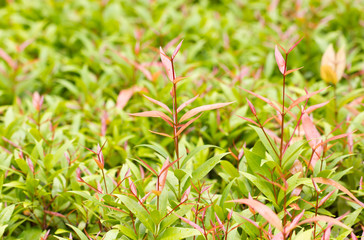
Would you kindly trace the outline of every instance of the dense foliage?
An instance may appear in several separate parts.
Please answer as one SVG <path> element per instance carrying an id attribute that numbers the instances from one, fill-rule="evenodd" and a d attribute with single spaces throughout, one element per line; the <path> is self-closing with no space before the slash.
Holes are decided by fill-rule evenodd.
<path id="1" fill-rule="evenodd" d="M 0 0 L 0 210 L 0 235 L 4 239 L 282 239 L 356 239 L 364 235 L 364 192 L 363 188 L 364 130 L 364 3 L 360 0 L 310 1 L 187 0 L 76 0 Z"/>

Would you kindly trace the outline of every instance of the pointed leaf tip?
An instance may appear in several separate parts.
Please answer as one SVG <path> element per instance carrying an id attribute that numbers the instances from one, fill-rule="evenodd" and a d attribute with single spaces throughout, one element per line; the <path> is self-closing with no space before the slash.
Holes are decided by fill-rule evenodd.
<path id="1" fill-rule="evenodd" d="M 254 106 L 246 97 L 246 99 L 251 110 L 254 115 L 255 117 L 256 115 L 256 111 Z"/>
<path id="2" fill-rule="evenodd" d="M 296 41 L 288 51 L 287 54 L 288 54 L 301 42 L 304 37 L 302 37 L 297 41 Z"/>
<path id="3" fill-rule="evenodd" d="M 173 53 L 171 59 L 172 57 L 172 61 L 173 60 L 179 51 L 183 41 L 182 39 L 181 41 L 176 48 Z"/>
<path id="4" fill-rule="evenodd" d="M 208 105 L 204 105 L 193 109 L 187 112 L 181 117 L 180 122 L 182 122 L 192 117 L 201 112 L 207 111 L 210 110 L 218 109 L 224 107 L 233 103 L 235 102 L 229 102 L 227 103 L 219 103 Z"/>
<path id="5" fill-rule="evenodd" d="M 285 70 L 285 61 L 282 55 L 278 49 L 277 44 L 275 47 L 275 58 L 278 66 L 281 73 L 284 74 Z"/>
<path id="6" fill-rule="evenodd" d="M 172 61 L 171 60 L 165 53 L 162 48 L 161 46 L 160 49 L 160 55 L 162 63 L 166 71 L 167 75 L 169 79 L 169 80 L 173 82 L 174 78 L 175 80 L 175 75 L 173 69 Z"/>
<path id="7" fill-rule="evenodd" d="M 283 231 L 283 226 L 281 221 L 279 217 L 267 206 L 260 202 L 256 200 L 250 199 L 240 199 L 236 200 L 232 200 L 227 202 L 234 202 L 242 204 L 245 204 L 252 208 L 268 221 L 269 223 L 275 227 L 280 231 Z"/>

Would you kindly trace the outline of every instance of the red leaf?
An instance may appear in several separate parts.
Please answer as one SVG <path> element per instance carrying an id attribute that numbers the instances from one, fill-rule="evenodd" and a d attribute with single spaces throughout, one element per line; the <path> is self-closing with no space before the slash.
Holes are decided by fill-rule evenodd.
<path id="1" fill-rule="evenodd" d="M 178 77 L 174 79 L 173 83 L 175 84 L 184 79 L 189 78 L 187 77 Z"/>
<path id="2" fill-rule="evenodd" d="M 283 230 L 282 222 L 281 221 L 277 215 L 268 207 L 262 203 L 258 201 L 251 199 L 240 199 L 236 200 L 232 200 L 227 202 L 234 202 L 238 203 L 245 204 L 252 208 L 261 215 L 272 225 L 282 232 Z"/>
<path id="3" fill-rule="evenodd" d="M 252 120 L 252 119 L 240 116 L 236 115 L 240 118 L 242 118 L 242 119 L 247 121 L 251 123 L 256 125 L 257 126 L 261 126 L 259 124 Z"/>
<path id="4" fill-rule="evenodd" d="M 168 106 L 163 103 L 159 101 L 149 97 L 143 94 L 143 96 L 147 98 L 147 99 L 153 103 L 154 103 L 160 106 L 170 113 L 172 113 L 170 109 L 169 110 Z"/>
<path id="5" fill-rule="evenodd" d="M 146 167 L 152 172 L 156 175 L 158 176 L 157 172 L 148 164 L 140 158 L 137 156 L 137 157 L 145 166 Z M 130 172 L 130 169 L 127 171 Z"/>
<path id="6" fill-rule="evenodd" d="M 133 181 L 129 178 L 128 181 L 129 179 L 129 183 L 130 189 L 134 196 L 137 196 L 137 190 L 135 185 Z"/>
<path id="7" fill-rule="evenodd" d="M 147 198 L 149 197 L 152 192 L 148 192 L 142 199 L 141 198 L 139 203 L 144 203 Z"/>
<path id="8" fill-rule="evenodd" d="M 246 99 L 251 110 L 254 115 L 255 117 L 256 115 L 256 111 L 254 106 L 246 97 Z"/>
<path id="9" fill-rule="evenodd" d="M 198 95 L 196 95 L 196 96 L 188 100 L 179 106 L 177 110 L 177 114 L 179 112 L 184 108 L 191 103 L 198 97 L 200 96 Z"/>
<path id="10" fill-rule="evenodd" d="M 17 66 L 16 62 L 1 48 L 0 49 L 0 58 L 1 58 L 5 61 L 6 61 L 9 66 L 14 70 Z"/>
<path id="11" fill-rule="evenodd" d="M 285 72 L 285 65 L 286 65 L 285 61 L 283 57 L 278 49 L 277 44 L 275 47 L 275 58 L 278 66 L 281 73 L 284 74 Z"/>
<path id="12" fill-rule="evenodd" d="M 190 185 L 185 192 L 183 194 L 181 198 L 181 203 L 185 202 L 185 200 L 186 202 L 190 193 L 191 187 Z"/>
<path id="13" fill-rule="evenodd" d="M 226 232 L 226 230 L 223 224 L 216 213 L 215 211 L 215 217 L 217 221 L 221 227 L 224 232 Z"/>
<path id="14" fill-rule="evenodd" d="M 315 179 L 314 177 L 314 181 L 320 183 L 329 185 L 333 186 L 338 189 L 345 193 L 353 199 L 356 203 L 362 207 L 364 207 L 364 203 L 363 203 L 356 198 L 350 191 L 340 184 L 331 179 L 328 179 L 320 177 L 316 177 Z"/>
<path id="15" fill-rule="evenodd" d="M 327 200 L 327 199 L 331 197 L 336 190 L 334 190 L 332 191 L 324 197 L 322 198 L 318 204 L 318 208 L 319 207 L 324 204 Z"/>
<path id="16" fill-rule="evenodd" d="M 281 109 L 277 107 L 274 103 L 267 98 L 264 97 L 249 90 L 241 88 L 243 90 L 257 97 L 265 102 L 271 106 L 276 110 L 280 112 L 281 110 Z"/>
<path id="17" fill-rule="evenodd" d="M 183 41 L 182 39 L 181 41 L 176 48 L 173 53 L 171 59 L 172 57 L 172 61 L 173 60 L 179 51 Z"/>
<path id="18" fill-rule="evenodd" d="M 171 59 L 165 54 L 161 46 L 160 49 L 160 55 L 162 63 L 167 73 L 169 80 L 173 82 L 176 76 L 175 75 L 174 70 L 173 72 L 173 67 Z"/>
<path id="19" fill-rule="evenodd" d="M 149 131 L 155 134 L 167 137 L 172 138 L 174 138 L 172 136 L 165 133 L 158 132 L 150 130 Z"/>
<path id="20" fill-rule="evenodd" d="M 292 69 L 287 71 L 284 75 L 286 76 L 291 73 L 303 68 L 304 67 L 299 67 L 301 68 Z"/>
<path id="21" fill-rule="evenodd" d="M 165 185 L 166 179 L 167 179 L 168 169 L 170 167 L 169 160 L 169 159 L 168 156 L 164 163 L 161 169 L 159 176 L 159 185 L 157 187 L 157 191 L 162 191 Z M 157 183 L 158 185 L 158 182 Z"/>
<path id="22" fill-rule="evenodd" d="M 304 101 L 305 101 L 318 93 L 319 93 L 327 89 L 329 87 L 325 87 L 327 88 L 321 89 L 319 90 L 311 93 L 305 94 L 307 95 L 302 96 L 297 99 L 289 106 L 288 110 L 290 110 L 296 106 L 300 103 Z"/>
<path id="23" fill-rule="evenodd" d="M 200 232 L 202 233 L 200 234 L 204 234 L 204 230 L 199 226 L 193 222 L 187 219 L 176 214 L 175 215 L 183 221 L 185 222 Z"/>
<path id="24" fill-rule="evenodd" d="M 148 117 L 158 117 L 166 119 L 171 122 L 172 122 L 172 119 L 165 114 L 165 113 L 158 111 L 144 111 L 146 112 L 134 113 L 129 113 L 130 116 Z"/>
<path id="25" fill-rule="evenodd" d="M 234 102 L 230 102 L 228 103 L 220 103 L 208 105 L 206 105 L 195 108 L 191 110 L 186 113 L 181 117 L 180 122 L 182 122 L 192 117 L 201 112 L 202 112 L 215 109 L 221 108 L 231 104 Z"/>
<path id="26" fill-rule="evenodd" d="M 239 214 L 238 213 L 239 216 L 252 224 L 259 229 L 260 228 L 258 224 L 252 220 L 246 217 Z"/>
<path id="27" fill-rule="evenodd" d="M 306 223 L 313 222 L 323 221 L 325 222 L 334 224 L 349 230 L 353 230 L 352 229 L 338 220 L 334 218 L 326 216 L 320 215 L 314 217 L 306 219 L 300 222 L 298 225 L 301 225 Z"/>
<path id="28" fill-rule="evenodd" d="M 315 152 L 311 162 L 312 167 L 314 167 L 317 161 L 320 157 L 322 152 L 322 148 L 319 144 L 322 142 L 320 133 L 317 130 L 314 124 L 310 118 L 305 112 L 302 117 L 302 123 L 303 129 L 305 133 L 305 136 L 310 146 Z"/>
<path id="29" fill-rule="evenodd" d="M 288 51 L 287 54 L 288 54 L 300 43 L 303 38 L 304 37 L 301 38 L 295 43 L 294 44 Z"/>
<path id="30" fill-rule="evenodd" d="M 180 135 L 187 127 L 200 117 L 201 117 L 202 113 L 201 114 L 194 118 L 189 121 L 181 127 L 178 131 L 176 135 L 176 137 Z"/>
<path id="31" fill-rule="evenodd" d="M 44 210 L 45 213 L 55 216 L 59 217 L 66 218 L 65 215 L 64 215 L 60 213 L 47 210 Z"/>
<path id="32" fill-rule="evenodd" d="M 309 114 L 315 110 L 324 106 L 330 102 L 330 101 L 330 100 L 323 103 L 318 104 L 308 107 L 304 112 L 308 114 Z"/>
<path id="33" fill-rule="evenodd" d="M 120 92 L 117 99 L 116 107 L 119 109 L 123 109 L 125 107 L 129 100 L 135 92 L 140 91 L 142 88 L 135 86 L 121 91 Z"/>
<path id="34" fill-rule="evenodd" d="M 303 217 L 305 210 L 302 210 L 302 212 L 294 218 L 294 220 L 285 228 L 285 232 L 287 236 L 288 236 L 291 231 L 296 227 L 300 219 Z"/>
<path id="35" fill-rule="evenodd" d="M 346 134 L 341 134 L 330 138 L 326 140 L 325 141 L 320 143 L 318 146 L 320 146 L 324 145 L 329 142 L 332 141 L 339 139 L 344 138 L 350 135 L 351 134 L 353 133 L 344 133 Z"/>

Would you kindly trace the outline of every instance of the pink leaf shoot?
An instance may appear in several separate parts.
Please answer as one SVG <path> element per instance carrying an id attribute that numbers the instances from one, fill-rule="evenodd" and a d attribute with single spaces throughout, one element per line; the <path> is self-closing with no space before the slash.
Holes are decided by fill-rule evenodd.
<path id="1" fill-rule="evenodd" d="M 304 113 L 302 117 L 302 123 L 303 129 L 305 133 L 306 138 L 309 143 L 310 146 L 315 152 L 311 161 L 311 166 L 314 167 L 316 163 L 320 158 L 322 151 L 322 147 L 320 146 L 319 145 L 321 141 L 321 136 L 309 116 L 305 113 Z"/>
<path id="2" fill-rule="evenodd" d="M 302 41 L 303 37 L 301 38 L 292 45 L 291 47 L 287 52 L 288 55 L 301 41 Z"/>
<path id="3" fill-rule="evenodd" d="M 169 80 L 173 82 L 176 77 L 173 69 L 173 65 L 172 61 L 164 52 L 161 46 L 160 49 L 160 55 L 162 63 L 167 73 Z"/>
<path id="4" fill-rule="evenodd" d="M 133 181 L 129 178 L 128 181 L 129 179 L 129 183 L 130 189 L 131 191 L 134 196 L 137 196 L 137 190 L 135 185 Z"/>
<path id="5" fill-rule="evenodd" d="M 157 183 L 157 191 L 162 191 L 165 185 L 167 177 L 168 171 L 169 166 L 170 168 L 169 160 L 168 156 L 164 163 L 161 169 L 159 176 L 159 181 Z"/>
<path id="6" fill-rule="evenodd" d="M 223 224 L 220 219 L 216 213 L 215 211 L 215 217 L 217 221 L 221 227 L 224 232 L 226 232 L 226 230 Z"/>
<path id="7" fill-rule="evenodd" d="M 183 41 L 182 39 L 181 41 L 176 48 L 173 53 L 171 59 L 173 60 L 179 51 Z"/>
<path id="8" fill-rule="evenodd" d="M 183 194 L 181 198 L 181 203 L 182 203 L 188 200 L 188 196 L 189 196 L 191 190 L 191 186 L 189 186 L 185 192 Z"/>
<path id="9" fill-rule="evenodd" d="M 256 116 L 256 111 L 254 106 L 246 97 L 246 99 L 251 110 L 254 116 Z"/>
<path id="10" fill-rule="evenodd" d="M 26 158 L 27 165 L 28 165 L 30 169 L 34 176 L 35 173 L 34 171 L 34 167 L 33 163 L 29 157 Z"/>
<path id="11" fill-rule="evenodd" d="M 195 223 L 191 221 L 190 220 L 180 216 L 176 214 L 177 216 L 178 217 L 183 221 L 185 222 L 197 230 L 202 234 L 204 234 L 204 230 L 199 226 Z"/>
<path id="12" fill-rule="evenodd" d="M 283 57 L 278 49 L 277 44 L 275 47 L 275 58 L 278 66 L 281 73 L 284 74 L 285 72 L 285 65 L 286 65 L 285 61 Z"/>
<path id="13" fill-rule="evenodd" d="M 34 92 L 32 98 L 32 102 L 33 106 L 36 110 L 38 113 L 41 109 L 43 104 L 44 98 L 44 96 L 41 96 L 38 92 Z"/>

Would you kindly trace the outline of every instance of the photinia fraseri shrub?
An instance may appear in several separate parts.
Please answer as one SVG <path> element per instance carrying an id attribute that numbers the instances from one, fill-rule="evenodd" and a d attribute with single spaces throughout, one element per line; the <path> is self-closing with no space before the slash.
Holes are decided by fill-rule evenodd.
<path id="1" fill-rule="evenodd" d="M 103 147 L 98 146 L 96 151 L 89 149 L 94 155 L 93 159 L 97 167 L 92 175 L 87 166 L 83 164 L 77 169 L 76 174 L 77 181 L 95 193 L 91 197 L 93 203 L 102 204 L 104 211 L 112 213 L 109 218 L 104 218 L 102 226 L 108 228 L 117 219 L 123 219 L 124 224 L 115 226 L 120 232 L 133 238 L 164 238 L 168 237 L 182 238 L 201 234 L 205 236 L 227 234 L 223 221 L 216 215 L 213 222 L 208 218 L 198 218 L 204 208 L 204 217 L 208 208 L 214 204 L 209 187 L 199 183 L 220 161 L 227 153 L 216 154 L 200 165 L 194 167 L 192 160 L 197 153 L 212 146 L 201 145 L 197 147 L 188 153 L 183 144 L 179 140 L 184 130 L 202 115 L 204 111 L 221 108 L 232 103 L 219 103 L 197 107 L 185 112 L 180 118 L 178 114 L 196 99 L 198 95 L 182 104 L 177 105 L 177 83 L 185 78 L 176 76 L 173 62 L 181 46 L 181 41 L 170 58 L 160 48 L 160 55 L 167 77 L 172 84 L 171 94 L 172 98 L 172 110 L 165 104 L 152 98 L 144 96 L 150 101 L 163 108 L 166 112 L 152 111 L 128 114 L 132 116 L 153 117 L 161 118 L 171 127 L 174 133 L 170 134 L 152 131 L 151 132 L 173 139 L 175 150 L 175 156 L 172 161 L 167 151 L 156 145 L 143 145 L 154 149 L 157 153 L 157 160 L 163 163 L 161 167 L 141 158 L 126 160 L 126 165 L 115 175 L 114 171 L 105 169 L 105 164 L 108 160 L 104 156 L 102 151 Z M 197 227 L 198 221 L 202 221 L 204 225 L 202 228 L 192 229 L 184 227 L 174 227 L 170 225 L 189 213 L 195 215 L 194 223 Z M 202 233 L 199 229 L 204 229 Z M 138 167 L 135 162 L 140 164 Z M 93 174 L 95 178 L 91 178 Z"/>

